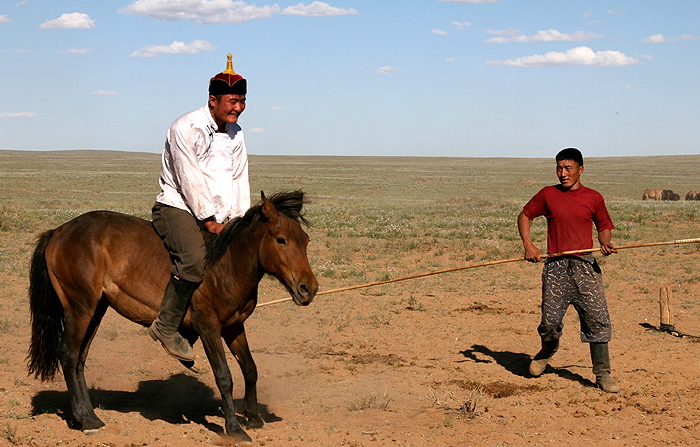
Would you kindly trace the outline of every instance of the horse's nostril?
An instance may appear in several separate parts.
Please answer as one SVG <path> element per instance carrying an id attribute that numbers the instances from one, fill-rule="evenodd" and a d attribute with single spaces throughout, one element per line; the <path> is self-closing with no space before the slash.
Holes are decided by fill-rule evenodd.
<path id="1" fill-rule="evenodd" d="M 305 284 L 301 284 L 298 289 L 299 289 L 300 294 L 301 294 L 304 296 L 308 296 L 310 291 L 309 290 L 308 286 Z"/>

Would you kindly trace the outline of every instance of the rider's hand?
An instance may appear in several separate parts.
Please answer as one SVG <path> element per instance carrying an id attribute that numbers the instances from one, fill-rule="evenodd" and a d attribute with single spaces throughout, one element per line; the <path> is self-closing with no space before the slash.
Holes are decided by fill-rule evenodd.
<path id="1" fill-rule="evenodd" d="M 217 234 L 221 232 L 225 227 L 225 225 L 217 222 L 214 220 L 209 220 L 204 222 L 204 226 L 206 227 L 207 231 L 213 234 Z"/>

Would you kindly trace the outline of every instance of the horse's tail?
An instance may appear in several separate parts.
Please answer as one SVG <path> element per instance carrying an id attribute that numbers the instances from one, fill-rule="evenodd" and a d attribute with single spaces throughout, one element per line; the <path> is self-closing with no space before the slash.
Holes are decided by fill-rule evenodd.
<path id="1" fill-rule="evenodd" d="M 53 380 L 59 366 L 59 351 L 61 340 L 64 330 L 64 311 L 57 294 L 49 278 L 45 254 L 47 246 L 53 235 L 55 230 L 49 230 L 40 236 L 33 254 L 30 269 L 30 284 L 29 289 L 31 324 L 32 330 L 28 358 L 28 372 L 43 381 Z"/>

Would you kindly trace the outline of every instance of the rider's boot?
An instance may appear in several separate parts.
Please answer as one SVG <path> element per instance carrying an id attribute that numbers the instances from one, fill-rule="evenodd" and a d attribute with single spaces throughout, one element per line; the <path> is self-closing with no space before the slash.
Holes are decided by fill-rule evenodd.
<path id="1" fill-rule="evenodd" d="M 193 294 L 200 284 L 180 279 L 173 275 L 167 285 L 165 290 L 164 297 L 161 304 L 158 316 L 148 329 L 148 333 L 153 339 L 160 342 L 168 354 L 179 360 L 186 361 L 194 361 L 194 355 L 190 343 L 181 336 L 177 330 L 188 308 L 189 303 Z"/>

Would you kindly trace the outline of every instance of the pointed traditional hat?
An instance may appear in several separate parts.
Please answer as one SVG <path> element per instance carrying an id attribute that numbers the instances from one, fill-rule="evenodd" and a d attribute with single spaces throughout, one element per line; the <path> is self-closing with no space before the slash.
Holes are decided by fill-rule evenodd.
<path id="1" fill-rule="evenodd" d="M 235 94 L 241 94 L 245 95 L 247 91 L 247 81 L 233 70 L 232 55 L 228 53 L 227 58 L 227 66 L 225 70 L 210 79 L 209 88 L 209 94 L 212 95 Z"/>

